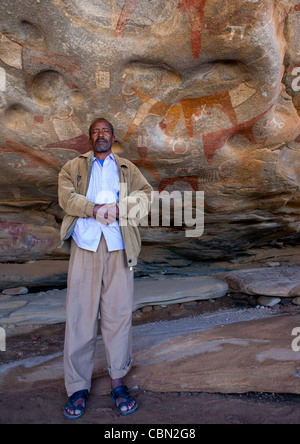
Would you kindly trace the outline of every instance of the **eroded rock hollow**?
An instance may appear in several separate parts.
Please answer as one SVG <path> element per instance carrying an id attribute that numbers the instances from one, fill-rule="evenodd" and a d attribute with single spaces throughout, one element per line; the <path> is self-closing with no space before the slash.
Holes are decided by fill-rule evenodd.
<path id="1" fill-rule="evenodd" d="M 38 259 L 67 258 L 67 249 L 58 249 L 60 221 L 63 215 L 57 203 L 57 174 L 67 160 L 89 150 L 88 126 L 95 117 L 104 116 L 114 124 L 118 142 L 114 148 L 139 167 L 156 191 L 205 191 L 205 228 L 202 237 L 186 237 L 186 230 L 170 221 L 172 226 L 142 227 L 144 247 L 157 245 L 197 260 L 231 258 L 277 241 L 296 244 L 299 239 L 300 214 L 300 3 L 296 0 L 86 0 L 3 0 L 0 4 L 1 27 L 0 42 L 0 154 L 1 164 L 0 187 L 0 254 L 2 262 L 24 262 Z"/>

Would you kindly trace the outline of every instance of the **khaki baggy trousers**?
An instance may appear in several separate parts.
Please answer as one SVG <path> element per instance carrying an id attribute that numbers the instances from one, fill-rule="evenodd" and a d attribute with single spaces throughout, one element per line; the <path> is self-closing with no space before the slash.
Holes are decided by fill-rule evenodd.
<path id="1" fill-rule="evenodd" d="M 134 273 L 127 265 L 126 255 L 124 250 L 108 252 L 105 239 L 102 234 L 97 253 L 92 252 L 79 248 L 73 239 L 71 243 L 71 252 L 68 276 L 68 287 L 66 305 L 66 322 L 64 360 L 65 384 L 68 396 L 77 391 L 85 389 L 90 390 L 93 370 L 96 344 L 98 331 L 97 332 L 99 309 L 101 318 L 101 332 L 105 347 L 109 373 L 112 378 L 116 379 L 124 377 L 130 369 L 132 360 L 132 318 Z"/>

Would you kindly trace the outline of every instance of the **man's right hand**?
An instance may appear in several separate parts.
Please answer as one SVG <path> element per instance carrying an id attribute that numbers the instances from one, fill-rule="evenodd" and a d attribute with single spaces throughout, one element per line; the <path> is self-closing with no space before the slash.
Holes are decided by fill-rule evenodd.
<path id="1" fill-rule="evenodd" d="M 114 203 L 107 203 L 109 204 L 95 205 L 93 212 L 93 215 L 95 219 L 103 225 L 108 225 L 114 223 L 118 218 L 118 208 L 116 204 Z"/>

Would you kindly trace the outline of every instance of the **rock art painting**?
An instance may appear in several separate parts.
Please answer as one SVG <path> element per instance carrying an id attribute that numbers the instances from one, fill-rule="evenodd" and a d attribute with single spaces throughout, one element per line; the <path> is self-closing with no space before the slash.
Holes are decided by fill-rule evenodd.
<path id="1" fill-rule="evenodd" d="M 132 15 L 135 11 L 140 2 L 140 0 L 125 0 L 119 19 L 117 25 L 115 32 L 115 37 L 121 36 L 127 23 Z"/>
<path id="2" fill-rule="evenodd" d="M 207 0 L 182 0 L 178 6 L 181 12 L 187 14 L 190 23 L 191 29 L 191 43 L 193 56 L 197 59 L 201 51 L 202 35 L 202 30 L 204 14 L 204 10 Z"/>
<path id="3" fill-rule="evenodd" d="M 173 106 L 162 102 L 156 101 L 138 91 L 133 88 L 133 90 L 142 101 L 142 104 L 139 109 L 135 118 L 125 136 L 124 141 L 128 141 L 138 128 L 142 121 L 150 115 L 157 115 L 164 118 L 160 123 L 160 127 L 168 137 L 171 137 L 181 116 L 184 117 L 186 127 L 189 139 L 194 137 L 194 121 L 198 119 L 204 112 L 208 113 L 211 108 L 219 108 L 228 118 L 233 126 L 229 129 L 221 130 L 203 135 L 204 152 L 208 163 L 212 163 L 214 151 L 222 148 L 230 135 L 237 134 L 244 134 L 251 142 L 256 143 L 253 133 L 253 128 L 255 124 L 266 112 L 249 121 L 238 124 L 237 118 L 231 97 L 230 91 L 223 91 L 219 93 L 199 98 L 184 99 L 178 104 Z M 258 92 L 254 89 L 248 88 L 251 92 L 252 96 Z M 240 102 L 237 106 L 241 106 Z"/>
<path id="4" fill-rule="evenodd" d="M 59 243 L 59 228 L 63 215 L 57 201 L 57 174 L 66 161 L 90 150 L 87 127 L 95 117 L 104 116 L 114 124 L 117 141 L 114 149 L 136 164 L 158 192 L 204 191 L 205 200 L 205 229 L 201 238 L 186 238 L 184 227 L 141 227 L 145 247 L 159 245 L 198 260 L 230 258 L 276 242 L 298 244 L 300 228 L 300 9 L 298 0 L 164 0 L 85 0 L 56 0 L 49 2 L 11 0 L 0 4 L 0 155 L 2 170 L 0 181 L 0 254 L 2 262 L 12 261 L 25 262 L 32 259 L 68 258 L 67 252 L 56 248 Z"/>

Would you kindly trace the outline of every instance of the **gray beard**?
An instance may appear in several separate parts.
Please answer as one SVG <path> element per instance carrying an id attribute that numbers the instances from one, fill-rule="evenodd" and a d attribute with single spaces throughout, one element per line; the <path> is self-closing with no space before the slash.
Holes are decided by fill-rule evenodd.
<path id="1" fill-rule="evenodd" d="M 110 146 L 109 142 L 106 142 L 105 140 L 105 144 L 102 143 L 98 140 L 95 142 L 94 149 L 97 153 L 105 152 L 109 151 L 111 147 Z M 102 141 L 103 143 L 103 140 Z"/>

